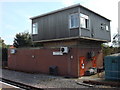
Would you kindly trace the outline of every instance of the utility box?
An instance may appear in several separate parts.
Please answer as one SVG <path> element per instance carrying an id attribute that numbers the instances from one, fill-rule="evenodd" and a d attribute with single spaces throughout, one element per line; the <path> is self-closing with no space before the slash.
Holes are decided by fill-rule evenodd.
<path id="1" fill-rule="evenodd" d="M 68 53 L 69 52 L 69 48 L 67 47 L 60 47 L 60 52 L 64 53 Z"/>
<path id="2" fill-rule="evenodd" d="M 108 56 L 106 56 L 104 61 L 105 65 L 105 79 L 114 80 L 120 80 L 120 53 L 116 54 L 115 54 Z"/>
<path id="3" fill-rule="evenodd" d="M 56 66 L 50 66 L 49 69 L 49 73 L 52 75 L 58 75 L 58 67 Z"/>
<path id="4" fill-rule="evenodd" d="M 11 54 L 15 54 L 16 53 L 16 49 L 11 49 L 10 52 Z"/>

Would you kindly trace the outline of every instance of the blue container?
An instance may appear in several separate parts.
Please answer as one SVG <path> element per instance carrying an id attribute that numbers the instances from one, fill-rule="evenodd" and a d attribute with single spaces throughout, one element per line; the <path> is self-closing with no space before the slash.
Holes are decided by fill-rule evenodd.
<path id="1" fill-rule="evenodd" d="M 119 54 L 115 54 L 108 56 L 107 55 L 104 59 L 105 67 L 105 79 L 114 80 L 120 80 L 120 52 Z"/>

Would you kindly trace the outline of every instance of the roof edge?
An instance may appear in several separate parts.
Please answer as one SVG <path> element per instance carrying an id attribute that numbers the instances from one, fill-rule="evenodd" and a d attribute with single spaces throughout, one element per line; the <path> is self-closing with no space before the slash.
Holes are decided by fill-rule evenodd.
<path id="1" fill-rule="evenodd" d="M 69 6 L 56 10 L 43 14 L 36 16 L 30 18 L 30 19 L 34 19 L 40 17 L 51 14 L 61 11 L 65 10 L 79 6 L 80 6 L 80 3 L 76 4 L 71 6 Z"/>
<path id="2" fill-rule="evenodd" d="M 107 20 L 111 21 L 111 20 L 93 11 L 83 6 L 79 3 L 77 4 L 75 4 L 71 6 L 69 6 L 56 10 L 43 14 L 29 18 L 32 19 L 30 20 L 34 19 L 44 16 L 55 13 L 66 10 L 71 8 L 78 7 L 79 6 L 84 8 L 92 12 L 93 13 L 94 13 L 102 17 L 103 18 L 107 19 Z"/>
<path id="3" fill-rule="evenodd" d="M 29 18 L 32 19 L 30 20 L 34 19 L 44 16 L 55 13 L 66 10 L 71 8 L 78 7 L 79 6 L 84 8 L 92 12 L 93 13 L 94 13 L 110 21 L 111 21 L 111 20 L 93 11 L 83 6 L 79 3 L 77 4 L 75 4 L 71 6 L 69 6 L 56 10 L 43 14 Z"/>

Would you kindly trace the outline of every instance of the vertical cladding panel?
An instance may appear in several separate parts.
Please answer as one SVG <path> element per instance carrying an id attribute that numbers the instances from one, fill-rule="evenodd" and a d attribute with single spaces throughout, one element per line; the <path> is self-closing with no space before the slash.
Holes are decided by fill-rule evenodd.
<path id="1" fill-rule="evenodd" d="M 81 35 L 84 36 L 91 37 L 99 39 L 107 40 L 110 41 L 110 21 L 100 16 L 99 16 L 96 14 L 85 9 L 86 8 L 81 7 L 80 9 L 81 11 L 80 12 L 89 16 L 90 22 L 90 30 L 82 29 L 81 30 Z M 101 23 L 104 23 L 109 26 L 109 31 L 105 30 L 101 30 Z M 94 34 L 94 36 L 91 35 Z"/>
<path id="2" fill-rule="evenodd" d="M 39 24 L 39 34 L 33 37 L 34 40 L 36 41 L 43 40 L 56 39 L 61 38 L 65 38 L 70 37 L 69 24 L 69 15 L 73 13 L 77 13 L 78 11 L 78 7 L 74 7 L 76 8 L 73 8 L 66 10 L 55 13 L 48 15 L 38 18 L 34 19 L 33 22 L 38 22 Z M 78 30 L 79 29 L 75 30 L 75 33 L 72 32 L 72 34 L 76 34 L 71 36 L 77 36 L 79 35 Z"/>
<path id="3" fill-rule="evenodd" d="M 66 32 L 68 30 L 66 29 L 65 23 L 68 23 L 68 22 L 66 22 L 66 19 L 67 19 L 67 14 L 64 11 L 63 13 L 62 12 L 59 12 L 56 14 L 56 17 L 57 19 L 56 19 L 57 21 L 56 22 L 57 25 L 56 25 L 56 38 L 63 38 L 66 37 L 67 34 L 67 32 Z M 61 14 L 62 13 L 62 14 Z"/>
<path id="4" fill-rule="evenodd" d="M 54 23 L 55 23 L 55 30 L 54 31 L 56 31 L 56 38 L 60 38 L 60 35 L 63 31 L 61 30 L 62 27 L 61 27 L 61 18 L 60 18 L 61 16 L 59 15 L 59 13 L 54 14 L 56 15 L 54 19 Z M 55 19 L 57 19 L 55 20 Z M 59 16 L 60 16 L 60 17 Z M 62 37 L 62 36 L 61 36 Z"/>
<path id="5" fill-rule="evenodd" d="M 119 66 L 120 62 L 119 64 L 120 60 L 120 56 L 107 56 L 103 59 L 106 59 L 104 60 L 105 66 L 105 78 L 107 79 L 116 80 L 120 80 L 120 67 Z"/>
<path id="6" fill-rule="evenodd" d="M 48 39 L 46 38 L 49 37 L 49 33 L 48 22 L 48 18 L 43 17 L 43 29 L 44 33 L 43 36 L 44 34 L 44 39 Z"/>
<path id="7" fill-rule="evenodd" d="M 101 23 L 104 23 L 109 26 L 109 30 L 110 30 L 110 25 L 109 21 L 94 15 L 93 15 L 90 17 L 94 19 L 91 20 L 92 24 L 92 27 L 94 28 L 92 28 L 94 32 L 95 36 L 94 34 L 94 38 L 98 38 L 103 39 L 110 41 L 110 31 L 105 30 L 106 29 L 102 30 L 101 27 Z"/>
<path id="8" fill-rule="evenodd" d="M 70 37 L 74 37 L 78 36 L 79 32 L 78 28 L 74 28 L 76 29 L 70 29 Z"/>
<path id="9" fill-rule="evenodd" d="M 38 38 L 39 36 L 38 41 L 40 39 L 44 39 L 44 36 L 43 38 L 44 34 L 40 34 L 40 33 L 44 33 L 43 26 L 43 19 L 41 17 L 38 21 L 38 26 L 39 24 L 38 31 L 38 36 L 39 34 Z"/>
<path id="10" fill-rule="evenodd" d="M 112 62 L 110 58 L 108 58 L 104 60 L 105 62 L 105 70 L 109 71 L 112 70 Z"/>
<path id="11" fill-rule="evenodd" d="M 86 29 L 82 28 L 81 29 L 81 36 L 86 37 L 91 37 L 91 30 Z"/>
<path id="12" fill-rule="evenodd" d="M 50 39 L 55 38 L 56 38 L 56 27 L 55 29 L 56 25 L 55 23 L 54 25 L 54 20 L 55 16 L 51 15 L 48 16 L 49 20 L 48 18 L 48 24 L 49 36 Z"/>

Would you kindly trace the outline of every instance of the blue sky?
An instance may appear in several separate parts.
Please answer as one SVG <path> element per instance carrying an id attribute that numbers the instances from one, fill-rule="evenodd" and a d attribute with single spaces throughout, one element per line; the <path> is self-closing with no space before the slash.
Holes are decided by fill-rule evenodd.
<path id="1" fill-rule="evenodd" d="M 21 0 L 21 1 L 17 2 L 14 0 L 1 0 L 0 3 L 0 37 L 5 40 L 5 43 L 8 44 L 12 44 L 16 33 L 27 31 L 29 31 L 30 34 L 31 32 L 31 20 L 29 18 L 34 16 L 42 14 L 59 9 L 67 6 L 79 3 L 84 6 L 110 19 L 111 21 L 112 19 L 111 26 L 111 30 L 112 36 L 116 33 L 118 26 L 117 27 L 118 21 L 118 9 L 117 11 L 118 5 L 118 1 L 120 0 L 43 0 L 45 1 L 41 0 L 34 1 L 36 0 L 30 2 L 26 1 L 26 2 Z"/>

